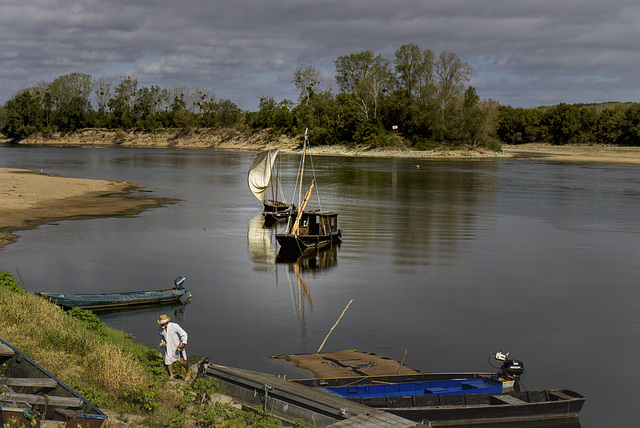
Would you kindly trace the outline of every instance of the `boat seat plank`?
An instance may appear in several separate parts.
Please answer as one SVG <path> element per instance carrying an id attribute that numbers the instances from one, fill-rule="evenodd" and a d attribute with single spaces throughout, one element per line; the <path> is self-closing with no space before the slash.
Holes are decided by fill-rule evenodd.
<path id="1" fill-rule="evenodd" d="M 29 387 L 50 388 L 54 388 L 57 386 L 57 382 L 53 379 L 49 378 L 18 378 L 0 377 L 0 384 L 11 386 L 25 386 Z"/>
<path id="2" fill-rule="evenodd" d="M 549 391 L 549 396 L 555 398 L 559 400 L 571 400 L 573 397 L 570 396 L 561 391 Z"/>
<path id="3" fill-rule="evenodd" d="M 429 393 L 434 394 L 443 393 L 447 391 L 447 389 L 446 388 L 436 387 L 429 387 L 424 390 L 425 393 Z"/>
<path id="4" fill-rule="evenodd" d="M 506 404 L 513 405 L 518 405 L 527 404 L 527 402 L 511 395 L 505 394 L 503 395 L 493 395 L 492 397 Z"/>
<path id="5" fill-rule="evenodd" d="M 52 396 L 33 394 L 7 393 L 0 393 L 0 401 L 33 404 L 43 404 L 64 407 L 79 407 L 83 404 L 82 400 L 76 397 L 68 397 Z"/>
<path id="6" fill-rule="evenodd" d="M 5 356 L 9 357 L 14 355 L 15 353 L 15 351 L 14 350 L 0 342 L 0 356 Z"/>

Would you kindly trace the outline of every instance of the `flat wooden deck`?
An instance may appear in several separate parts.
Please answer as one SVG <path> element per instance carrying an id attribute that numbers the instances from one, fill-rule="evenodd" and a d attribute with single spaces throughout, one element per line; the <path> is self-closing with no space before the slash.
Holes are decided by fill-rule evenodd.
<path id="1" fill-rule="evenodd" d="M 216 365 L 209 363 L 204 368 L 205 375 L 217 378 L 224 393 L 251 405 L 262 405 L 269 413 L 282 418 L 294 420 L 301 418 L 312 422 L 317 426 L 323 426 L 335 428 L 351 427 L 396 428 L 415 427 L 416 423 L 407 419 L 302 385 L 272 375 L 240 369 Z"/>
<path id="2" fill-rule="evenodd" d="M 336 352 L 326 353 L 304 354 L 277 355 L 273 357 L 292 362 L 301 368 L 309 370 L 318 378 L 337 377 L 368 376 L 374 376 L 404 374 L 413 374 L 420 373 L 419 371 L 412 369 L 397 361 L 371 353 L 363 352 L 355 350 L 345 350 Z"/>

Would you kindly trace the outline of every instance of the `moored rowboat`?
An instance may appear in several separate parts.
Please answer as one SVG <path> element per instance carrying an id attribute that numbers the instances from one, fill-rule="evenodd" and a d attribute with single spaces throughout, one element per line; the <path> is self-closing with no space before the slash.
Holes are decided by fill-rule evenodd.
<path id="1" fill-rule="evenodd" d="M 348 398 L 356 402 L 418 422 L 428 421 L 431 426 L 452 426 L 494 423 L 507 423 L 567 419 L 577 419 L 586 398 L 576 392 L 564 389 L 549 389 L 530 391 L 513 391 L 502 393 L 478 393 L 427 395 L 414 395 L 390 397 L 376 397 Z"/>
<path id="2" fill-rule="evenodd" d="M 0 426 L 29 426 L 77 428 L 78 426 L 90 428 L 100 428 L 108 416 L 73 390 L 45 370 L 17 349 L 0 339 L 0 364 L 2 371 L 0 378 Z"/>
<path id="3" fill-rule="evenodd" d="M 134 291 L 110 293 L 86 294 L 53 293 L 47 292 L 37 292 L 35 294 L 50 300 L 59 305 L 68 308 L 78 307 L 83 309 L 98 310 L 144 305 L 185 302 L 191 298 L 191 292 L 183 288 L 184 277 L 179 277 L 174 281 L 175 287 L 170 289 L 166 289 L 145 291 Z"/>

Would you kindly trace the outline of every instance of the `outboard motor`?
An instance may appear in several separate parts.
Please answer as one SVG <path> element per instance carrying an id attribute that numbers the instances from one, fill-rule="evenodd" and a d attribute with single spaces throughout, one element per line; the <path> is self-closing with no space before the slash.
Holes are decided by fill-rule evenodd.
<path id="1" fill-rule="evenodd" d="M 500 351 L 493 355 L 495 359 L 502 362 L 502 364 L 498 372 L 501 376 L 506 377 L 513 378 L 516 383 L 519 381 L 524 372 L 524 365 L 522 361 L 508 358 L 509 353 L 504 353 Z"/>
<path id="2" fill-rule="evenodd" d="M 185 282 L 186 278 L 182 276 L 180 276 L 174 280 L 175 287 L 173 288 L 179 289 L 183 289 L 183 283 Z"/>

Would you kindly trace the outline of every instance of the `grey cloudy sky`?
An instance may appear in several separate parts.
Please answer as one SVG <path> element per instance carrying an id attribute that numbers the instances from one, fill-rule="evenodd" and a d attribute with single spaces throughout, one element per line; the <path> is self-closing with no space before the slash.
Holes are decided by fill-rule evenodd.
<path id="1" fill-rule="evenodd" d="M 73 71 L 119 82 L 125 75 L 138 79 L 140 85 L 170 88 L 180 85 L 207 89 L 247 110 L 255 110 L 260 96 L 298 100 L 291 76 L 294 69 L 311 65 L 321 70 L 328 86 L 333 78 L 335 58 L 368 49 L 391 60 L 396 49 L 409 42 L 425 50 L 454 52 L 474 68 L 472 84 L 481 98 L 498 100 L 503 105 L 529 107 L 567 102 L 640 101 L 640 3 L 636 0 L 297 0 L 2 0 L 0 4 L 0 103 L 4 103 L 19 90 Z"/>

